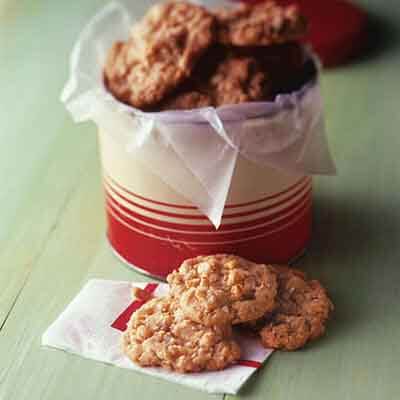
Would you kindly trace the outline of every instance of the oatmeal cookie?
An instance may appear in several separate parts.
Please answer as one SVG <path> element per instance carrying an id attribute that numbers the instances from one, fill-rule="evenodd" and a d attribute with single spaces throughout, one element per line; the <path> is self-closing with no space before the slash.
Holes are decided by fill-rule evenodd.
<path id="1" fill-rule="evenodd" d="M 172 296 L 176 298 L 184 314 L 194 321 L 209 326 L 225 322 L 235 324 L 257 319 L 274 308 L 277 289 L 276 273 L 268 266 L 254 263 L 232 255 L 215 255 L 213 256 L 202 256 L 184 261 L 180 268 L 170 274 L 167 278 Z"/>
<path id="2" fill-rule="evenodd" d="M 157 366 L 182 373 L 217 370 L 221 370 L 239 359 L 240 355 L 239 345 L 230 338 L 231 328 L 229 324 L 206 327 L 190 320 L 183 316 L 174 300 L 169 296 L 161 298 L 154 298 L 144 305 L 133 314 L 123 335 L 123 351 L 132 361 L 144 367 Z"/>
<path id="3" fill-rule="evenodd" d="M 252 57 L 242 57 L 230 56 L 218 66 L 216 71 L 211 77 L 208 87 L 208 91 L 212 96 L 216 107 L 228 104 L 235 104 L 254 101 L 262 101 L 269 97 L 269 87 L 270 83 L 266 74 L 256 59 Z"/>
<path id="4" fill-rule="evenodd" d="M 209 66 L 207 71 L 202 67 L 209 58 L 201 60 L 199 67 L 194 75 L 190 80 L 188 87 L 180 90 L 178 94 L 172 96 L 163 103 L 160 108 L 163 110 L 172 109 L 191 109 L 210 106 L 217 107 L 224 105 L 255 101 L 263 101 L 271 98 L 272 86 L 267 74 L 263 69 L 261 64 L 254 57 L 244 57 L 229 53 L 224 58 L 220 58 L 218 63 L 213 70 Z"/>
<path id="5" fill-rule="evenodd" d="M 319 282 L 315 280 L 307 280 L 304 272 L 286 267 L 281 266 L 274 267 L 278 277 L 278 284 L 277 307 L 273 314 L 265 316 L 265 324 L 260 331 L 261 340 L 265 347 L 286 350 L 295 350 L 302 347 L 308 342 L 316 339 L 324 334 L 327 322 L 333 309 L 333 305 L 328 296 L 325 290 Z"/>
<path id="6" fill-rule="evenodd" d="M 142 20 L 133 26 L 129 41 L 115 43 L 108 55 L 104 72 L 105 84 L 112 94 L 118 99 L 135 107 L 146 109 L 158 103 L 190 75 L 196 62 L 203 53 L 215 41 L 215 18 L 203 7 L 182 1 L 171 1 L 153 6 Z"/>
<path id="7" fill-rule="evenodd" d="M 210 95 L 196 90 L 193 90 L 185 92 L 181 92 L 169 98 L 164 102 L 162 104 L 160 108 L 162 110 L 188 110 L 197 108 L 208 107 L 213 106 L 213 102 Z"/>
<path id="8" fill-rule="evenodd" d="M 293 5 L 285 6 L 279 6 L 273 1 L 268 0 L 254 4 L 241 4 L 235 7 L 227 8 L 223 8 L 215 12 L 218 23 L 218 40 L 225 45 L 242 46 L 264 46 L 273 44 L 284 43 L 299 38 L 305 33 L 306 27 L 305 19 L 300 13 L 297 6 Z"/>
<path id="9" fill-rule="evenodd" d="M 306 64 L 310 61 L 312 62 L 301 44 L 294 42 L 290 42 L 268 46 L 259 46 L 237 47 L 234 50 L 235 54 L 244 57 L 252 57 L 256 58 L 264 73 L 268 76 L 270 84 L 269 88 L 273 95 L 292 92 L 299 89 L 305 83 L 312 78 L 306 71 Z"/>

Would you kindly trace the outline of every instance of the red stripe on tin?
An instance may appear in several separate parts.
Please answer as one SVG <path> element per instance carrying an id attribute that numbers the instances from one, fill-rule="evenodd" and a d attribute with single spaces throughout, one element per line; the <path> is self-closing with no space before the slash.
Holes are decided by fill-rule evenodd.
<path id="1" fill-rule="evenodd" d="M 259 235 L 248 236 L 238 234 L 227 240 L 224 239 L 215 241 L 187 241 L 191 237 L 186 237 L 182 240 L 173 238 L 169 235 L 159 236 L 151 232 L 142 231 L 133 225 L 131 225 L 108 206 L 107 209 L 109 215 L 127 228 L 133 233 L 137 234 L 144 238 L 146 237 L 159 242 L 164 242 L 175 249 L 185 247 L 193 248 L 196 247 L 206 248 L 210 246 L 235 246 L 245 242 L 251 242 L 261 238 L 265 238 L 279 232 L 287 229 L 294 224 L 306 214 L 311 212 L 311 207 L 306 205 L 299 210 L 297 210 L 295 218 L 288 219 L 288 218 L 275 224 L 275 229 L 267 231 L 262 231 Z"/>
<path id="2" fill-rule="evenodd" d="M 151 212 L 155 214 L 161 215 L 169 217 L 177 218 L 189 220 L 208 220 L 207 216 L 201 215 L 189 215 L 173 213 L 159 210 L 147 207 L 134 202 L 124 196 L 117 191 L 111 186 L 105 183 L 105 188 L 106 192 L 115 194 L 125 201 L 129 204 L 143 210 Z M 283 199 L 276 202 L 265 207 L 260 208 L 249 211 L 230 214 L 224 214 L 222 218 L 226 219 L 249 216 L 262 212 L 267 211 L 280 206 L 290 201 L 301 193 L 308 185 L 308 183 L 302 186 L 293 193 Z"/>
<path id="3" fill-rule="evenodd" d="M 197 207 L 184 205 L 174 204 L 163 202 L 151 199 L 137 194 L 125 188 L 115 180 L 109 175 L 108 174 L 103 177 L 113 183 L 113 184 L 126 193 L 138 199 L 151 203 L 158 205 L 175 208 L 193 210 L 197 210 Z"/>
<path id="4" fill-rule="evenodd" d="M 150 283 L 145 286 L 144 291 L 145 291 L 149 294 L 153 294 L 157 288 L 158 286 L 158 284 L 156 283 Z"/>
<path id="5" fill-rule="evenodd" d="M 163 230 L 191 231 L 202 234 L 207 233 L 223 233 L 227 231 L 238 231 L 251 230 L 260 225 L 265 224 L 281 215 L 286 211 L 289 211 L 296 208 L 301 201 L 291 204 L 286 208 L 277 212 L 269 214 L 268 216 L 235 223 L 227 223 L 223 220 L 221 225 L 217 231 L 211 223 L 199 225 L 196 225 L 188 223 L 181 223 L 173 222 L 157 219 L 137 213 L 117 202 L 118 201 L 105 190 L 106 202 L 114 208 L 116 207 L 120 208 L 123 212 L 136 219 L 140 223 L 153 225 Z M 303 196 L 311 198 L 312 188 L 310 187 L 308 191 Z"/>
<path id="6" fill-rule="evenodd" d="M 111 325 L 111 327 L 122 332 L 126 330 L 128 323 L 133 313 L 143 305 L 147 302 L 143 300 L 135 300 L 121 313 Z M 158 286 L 158 284 L 147 284 L 144 289 L 147 293 L 152 294 Z"/>
<path id="7" fill-rule="evenodd" d="M 105 181 L 108 180 L 113 183 L 116 187 L 120 189 L 124 192 L 138 199 L 151 203 L 163 206 L 174 208 L 192 210 L 197 210 L 198 208 L 194 206 L 181 205 L 163 202 L 145 197 L 137 194 L 129 190 L 124 187 L 109 175 L 104 175 Z M 226 204 L 224 208 L 236 208 L 248 206 L 253 205 L 269 200 L 276 198 L 287 193 L 293 189 L 300 185 L 307 180 L 310 180 L 311 177 L 305 176 L 289 187 L 282 191 L 253 201 L 237 204 Z M 104 183 L 108 185 L 107 181 Z"/>
<path id="8" fill-rule="evenodd" d="M 240 235 L 241 240 L 262 233 L 267 233 L 289 222 L 294 218 L 304 209 L 311 207 L 311 191 L 304 194 L 297 202 L 286 207 L 278 212 L 269 215 L 246 223 L 240 223 L 236 224 L 236 230 L 232 231 L 228 231 L 222 229 L 217 231 L 210 225 L 208 230 L 200 232 L 196 232 L 196 227 L 192 227 L 192 231 L 186 229 L 174 230 L 161 226 L 158 220 L 152 220 L 150 227 L 148 222 L 143 222 L 142 216 L 135 213 L 114 201 L 114 199 L 107 198 L 107 205 L 111 210 L 114 213 L 127 224 L 131 227 L 139 230 L 145 234 L 155 235 L 161 238 L 167 238 L 173 241 L 182 240 L 188 243 L 193 242 L 203 242 L 201 243 L 236 240 Z M 184 227 L 179 224 L 178 228 Z"/>
<path id="9" fill-rule="evenodd" d="M 161 241 L 153 237 L 146 236 L 142 233 L 130 229 L 112 213 L 110 209 L 107 209 L 108 229 L 107 235 L 111 245 L 115 251 L 122 259 L 133 267 L 137 267 L 153 275 L 165 278 L 170 272 L 176 268 L 186 259 L 194 257 L 200 254 L 233 253 L 260 263 L 286 263 L 302 252 L 310 238 L 312 214 L 310 206 L 291 224 L 266 236 L 259 237 L 239 243 L 207 244 L 198 245 L 167 240 Z"/>
<path id="10" fill-rule="evenodd" d="M 262 365 L 262 363 L 257 361 L 251 360 L 239 360 L 237 363 L 237 365 L 249 367 L 257 369 L 261 367 Z"/>

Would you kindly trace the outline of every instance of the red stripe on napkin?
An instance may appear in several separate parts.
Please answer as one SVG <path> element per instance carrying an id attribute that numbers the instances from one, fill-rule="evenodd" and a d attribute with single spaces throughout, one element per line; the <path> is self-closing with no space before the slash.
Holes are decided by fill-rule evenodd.
<path id="1" fill-rule="evenodd" d="M 262 366 L 262 363 L 257 361 L 249 360 L 239 360 L 237 364 L 237 365 L 249 367 L 258 369 L 259 368 Z"/>
<path id="2" fill-rule="evenodd" d="M 144 289 L 144 291 L 145 291 L 150 294 L 153 294 L 156 289 L 158 286 L 158 284 L 156 283 L 149 283 L 149 285 L 148 283 Z"/>
<path id="3" fill-rule="evenodd" d="M 147 301 L 141 300 L 135 300 L 121 313 L 111 325 L 111 327 L 120 331 L 125 331 L 130 318 L 134 312 L 142 306 Z M 146 285 L 144 289 L 147 293 L 151 294 L 155 291 L 159 284 L 151 283 Z"/>

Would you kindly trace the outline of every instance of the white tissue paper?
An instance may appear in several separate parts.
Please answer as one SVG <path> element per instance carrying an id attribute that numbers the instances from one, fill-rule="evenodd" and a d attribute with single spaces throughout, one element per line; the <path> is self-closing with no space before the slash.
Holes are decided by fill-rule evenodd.
<path id="1" fill-rule="evenodd" d="M 88 24 L 76 42 L 70 59 L 70 76 L 61 97 L 76 122 L 91 120 L 101 129 L 123 144 L 128 152 L 142 163 L 173 189 L 199 208 L 218 229 L 220 224 L 234 169 L 239 154 L 255 163 L 299 174 L 335 174 L 335 167 L 329 151 L 325 133 L 322 101 L 318 81 L 309 82 L 300 90 L 291 94 L 279 95 L 274 102 L 259 102 L 225 106 L 216 109 L 211 107 L 187 111 L 167 111 L 155 113 L 146 113 L 117 101 L 104 87 L 102 72 L 108 50 L 115 41 L 127 39 L 134 19 L 132 9 L 134 2 L 126 3 L 112 2 L 99 12 Z"/>
<path id="2" fill-rule="evenodd" d="M 236 394 L 250 377 L 272 353 L 272 350 L 263 348 L 258 338 L 239 336 L 235 337 L 241 347 L 242 359 L 236 364 L 222 371 L 181 374 L 167 371 L 160 368 L 143 368 L 130 361 L 123 353 L 121 349 L 121 333 L 125 328 L 132 313 L 145 302 L 138 300 L 131 300 L 132 286 L 131 282 L 122 282 L 93 279 L 88 282 L 80 292 L 42 336 L 42 345 L 57 348 L 90 359 L 129 369 L 211 393 L 221 393 Z M 137 283 L 133 285 L 144 289 L 155 296 L 164 296 L 168 291 L 168 285 L 161 283 Z"/>

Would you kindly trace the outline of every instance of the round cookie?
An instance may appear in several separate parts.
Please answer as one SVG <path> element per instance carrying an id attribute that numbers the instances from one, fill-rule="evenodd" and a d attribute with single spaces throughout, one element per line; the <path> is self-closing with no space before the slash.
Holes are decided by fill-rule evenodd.
<path id="1" fill-rule="evenodd" d="M 206 327 L 184 317 L 171 297 L 155 298 L 145 304 L 133 314 L 123 335 L 123 351 L 132 361 L 144 367 L 161 367 L 182 373 L 205 371 L 220 370 L 237 361 L 240 356 L 240 347 L 230 338 L 231 328 L 229 324 Z"/>
<path id="2" fill-rule="evenodd" d="M 261 340 L 265 347 L 286 350 L 295 350 L 301 348 L 308 342 L 316 339 L 324 334 L 327 322 L 333 309 L 333 305 L 328 296 L 326 291 L 318 281 L 314 280 L 307 280 L 305 274 L 301 271 L 282 266 L 273 267 L 278 275 L 278 285 L 277 306 L 273 314 L 265 316 L 266 322 L 260 331 Z"/>
<path id="3" fill-rule="evenodd" d="M 203 53 L 215 41 L 215 17 L 204 8 L 188 2 L 178 1 L 171 1 L 153 6 L 141 21 L 133 26 L 130 38 L 125 42 L 119 42 L 114 45 L 109 52 L 104 71 L 105 84 L 112 94 L 118 99 L 135 107 L 145 109 L 158 103 L 190 75 L 198 59 Z"/>
<path id="4" fill-rule="evenodd" d="M 237 6 L 229 8 L 223 8 L 215 12 L 218 23 L 218 41 L 226 45 L 241 46 L 264 46 L 282 43 L 298 39 L 306 32 L 306 22 L 304 17 L 300 13 L 297 5 L 280 6 L 273 1 L 268 0 L 253 4 L 241 4 Z"/>
<path id="5" fill-rule="evenodd" d="M 233 255 L 216 255 L 212 256 L 202 256 L 184 261 L 180 268 L 169 275 L 166 279 L 170 285 L 170 292 L 178 301 L 183 313 L 192 320 L 205 325 L 210 326 L 223 323 L 223 322 L 237 324 L 257 319 L 274 309 L 277 290 L 277 281 L 275 272 L 268 266 L 254 263 Z"/>
<path id="6" fill-rule="evenodd" d="M 266 74 L 257 60 L 253 57 L 244 57 L 228 56 L 217 68 L 216 72 L 211 76 L 208 89 L 214 100 L 215 107 L 230 104 L 235 104 L 254 101 L 261 101 L 268 98 L 270 81 L 269 83 Z"/>

